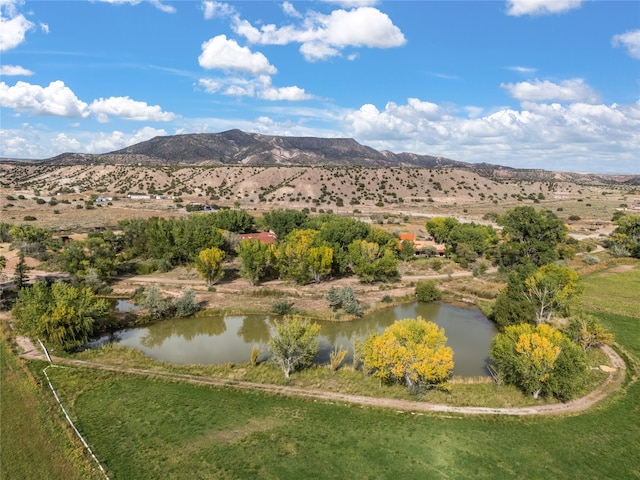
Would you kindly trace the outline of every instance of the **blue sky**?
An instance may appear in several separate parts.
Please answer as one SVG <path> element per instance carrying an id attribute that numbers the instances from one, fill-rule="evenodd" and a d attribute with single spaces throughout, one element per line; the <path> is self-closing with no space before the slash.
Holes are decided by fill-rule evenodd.
<path id="1" fill-rule="evenodd" d="M 139 0 L 51 1 L 0 0 L 0 157 L 46 158 L 65 152 L 104 153 L 161 135 L 225 131 L 234 128 L 271 135 L 350 137 L 375 149 L 435 155 L 471 162 L 487 162 L 515 167 L 587 172 L 640 173 L 640 1 L 529 0 L 473 1 L 242 1 L 238 2 Z"/>

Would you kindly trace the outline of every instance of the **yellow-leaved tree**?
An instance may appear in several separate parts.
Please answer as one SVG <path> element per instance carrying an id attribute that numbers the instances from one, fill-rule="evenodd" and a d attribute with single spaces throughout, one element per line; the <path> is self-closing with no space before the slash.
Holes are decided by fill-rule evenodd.
<path id="1" fill-rule="evenodd" d="M 415 319 L 409 318 L 397 321 L 387 328 L 381 334 L 369 336 L 362 347 L 362 356 L 363 366 L 366 372 L 383 381 L 389 382 L 393 381 L 402 382 L 411 390 L 440 385 L 444 384 L 450 377 L 454 366 L 452 349 L 446 345 L 447 339 L 443 328 L 438 327 L 436 323 L 426 321 L 420 316 Z"/>
<path id="2" fill-rule="evenodd" d="M 195 262 L 195 267 L 201 275 L 207 282 L 208 286 L 215 284 L 223 275 L 222 263 L 225 257 L 225 252 L 217 247 L 214 247 L 206 249 L 199 252 Z"/>
<path id="3" fill-rule="evenodd" d="M 536 398 L 542 395 L 554 396 L 562 400 L 570 399 L 580 391 L 586 377 L 586 358 L 583 349 L 560 331 L 546 324 L 534 326 L 527 324 L 517 324 L 505 328 L 504 332 L 497 335 L 493 341 L 490 354 L 496 370 L 506 381 L 519 387 Z"/>

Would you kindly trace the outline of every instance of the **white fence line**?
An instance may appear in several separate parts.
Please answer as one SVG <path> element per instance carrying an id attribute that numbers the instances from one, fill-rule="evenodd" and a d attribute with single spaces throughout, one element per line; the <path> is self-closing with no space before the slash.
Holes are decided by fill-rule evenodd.
<path id="1" fill-rule="evenodd" d="M 50 363 L 50 365 L 44 368 L 43 372 L 47 380 L 49 386 L 55 398 L 68 422 L 71 426 L 97 465 L 99 469 L 103 474 L 106 480 L 110 480 L 105 470 L 91 449 L 89 445 L 74 424 L 63 405 L 56 391 L 53 386 L 49 377 L 46 371 L 49 367 L 57 367 L 57 365 L 53 365 L 51 358 L 44 344 L 38 339 L 42 348 Z"/>

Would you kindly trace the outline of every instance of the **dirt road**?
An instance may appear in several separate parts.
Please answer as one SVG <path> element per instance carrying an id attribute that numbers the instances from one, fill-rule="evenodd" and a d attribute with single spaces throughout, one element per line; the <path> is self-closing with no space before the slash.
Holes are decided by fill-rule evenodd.
<path id="1" fill-rule="evenodd" d="M 605 398 L 620 387 L 625 377 L 626 366 L 622 358 L 610 347 L 604 345 L 603 350 L 609 357 L 611 366 L 605 369 L 609 374 L 606 380 L 597 388 L 586 396 L 564 403 L 525 407 L 503 408 L 473 407 L 463 407 L 404 400 L 353 395 L 318 390 L 258 383 L 173 373 L 159 372 L 151 370 L 116 366 L 84 361 L 53 357 L 53 363 L 138 375 L 155 377 L 170 380 L 221 387 L 264 391 L 270 393 L 296 397 L 308 398 L 330 402 L 352 404 L 380 408 L 390 408 L 404 413 L 427 412 L 439 412 L 472 415 L 507 415 L 516 416 L 539 415 L 557 415 L 584 411 Z M 44 353 L 27 338 L 19 336 L 18 343 L 23 350 L 22 356 L 29 359 L 46 360 Z"/>

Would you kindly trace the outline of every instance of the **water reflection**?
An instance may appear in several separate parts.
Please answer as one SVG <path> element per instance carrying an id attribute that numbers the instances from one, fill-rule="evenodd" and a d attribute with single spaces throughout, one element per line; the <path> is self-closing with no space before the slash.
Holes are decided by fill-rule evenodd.
<path id="1" fill-rule="evenodd" d="M 119 331 L 117 335 L 119 344 L 139 349 L 152 358 L 178 364 L 192 364 L 245 363 L 249 361 L 251 348 L 256 344 L 261 350 L 261 358 L 266 360 L 268 353 L 268 343 L 271 318 L 263 316 L 213 316 L 184 319 L 170 319 L 147 327 Z M 353 341 L 362 342 L 370 333 L 380 333 L 397 319 L 422 317 L 444 327 L 448 342 L 454 352 L 454 374 L 465 376 L 487 375 L 485 364 L 491 341 L 496 332 L 494 325 L 478 310 L 460 308 L 438 303 L 425 304 L 415 303 L 379 311 L 352 322 L 321 322 L 320 351 L 316 359 L 318 363 L 329 363 L 329 353 L 336 347 L 348 349 L 347 363 L 352 362 Z"/>

